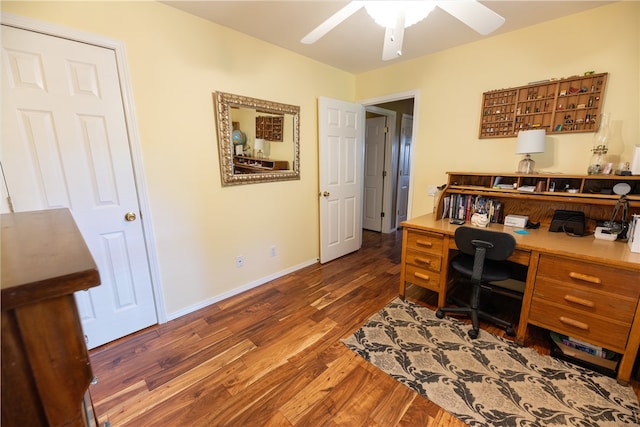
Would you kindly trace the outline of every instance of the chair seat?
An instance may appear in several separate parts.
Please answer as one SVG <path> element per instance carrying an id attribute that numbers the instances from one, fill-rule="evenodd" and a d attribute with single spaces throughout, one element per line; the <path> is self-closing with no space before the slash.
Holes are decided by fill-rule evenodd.
<path id="1" fill-rule="evenodd" d="M 512 274 L 511 269 L 503 262 L 489 260 L 485 260 L 481 278 L 482 282 L 499 281 L 509 279 Z M 471 277 L 473 272 L 474 257 L 466 254 L 457 254 L 451 261 L 451 267 L 468 277 Z"/>

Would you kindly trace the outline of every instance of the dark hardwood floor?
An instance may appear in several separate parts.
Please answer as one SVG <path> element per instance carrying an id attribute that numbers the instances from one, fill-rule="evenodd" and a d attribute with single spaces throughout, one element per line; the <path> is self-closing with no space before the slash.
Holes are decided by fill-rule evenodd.
<path id="1" fill-rule="evenodd" d="M 362 250 L 323 265 L 316 264 L 162 325 L 152 327 L 91 351 L 93 370 L 99 381 L 90 388 L 100 422 L 109 421 L 113 427 L 135 426 L 309 426 L 332 425 L 361 426 L 465 426 L 461 421 L 380 371 L 346 348 L 339 340 L 353 332 L 367 319 L 398 295 L 401 245 L 401 231 L 387 235 L 364 231 Z M 436 301 L 435 294 L 411 285 L 407 291 L 407 299 L 433 308 Z M 530 327 L 527 343 L 548 354 L 543 332 Z M 505 304 L 505 316 L 517 320 L 517 306 Z M 483 324 L 483 329 L 503 336 L 502 330 Z"/>

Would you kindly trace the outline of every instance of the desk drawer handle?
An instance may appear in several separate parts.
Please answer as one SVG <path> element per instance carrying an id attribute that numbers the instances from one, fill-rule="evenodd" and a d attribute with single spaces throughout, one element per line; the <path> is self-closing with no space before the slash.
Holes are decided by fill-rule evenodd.
<path id="1" fill-rule="evenodd" d="M 601 279 L 598 277 L 588 275 L 580 273 L 573 272 L 569 272 L 569 276 L 574 279 L 583 281 L 596 284 L 601 284 Z"/>
<path id="2" fill-rule="evenodd" d="M 561 322 L 574 327 L 584 330 L 589 330 L 589 325 L 567 317 L 561 316 L 559 319 Z"/>
<path id="3" fill-rule="evenodd" d="M 430 280 L 430 276 L 417 272 L 413 274 L 415 275 L 414 276 L 421 279 L 429 281 Z"/>
<path id="4" fill-rule="evenodd" d="M 565 295 L 564 298 L 565 301 L 592 308 L 595 307 L 595 303 L 592 301 L 570 295 Z"/>
<path id="5" fill-rule="evenodd" d="M 431 260 L 419 257 L 415 257 L 415 261 L 418 263 L 427 264 L 425 265 L 429 265 L 431 264 Z"/>
<path id="6" fill-rule="evenodd" d="M 433 243 L 429 241 L 421 240 L 417 240 L 416 243 L 418 245 L 427 247 L 431 248 L 433 245 Z"/>

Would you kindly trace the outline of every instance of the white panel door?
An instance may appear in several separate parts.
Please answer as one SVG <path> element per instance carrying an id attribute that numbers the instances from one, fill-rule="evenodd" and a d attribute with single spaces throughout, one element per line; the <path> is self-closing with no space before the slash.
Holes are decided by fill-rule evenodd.
<path id="1" fill-rule="evenodd" d="M 363 228 L 378 232 L 382 231 L 384 184 L 385 149 L 386 133 L 386 117 L 381 116 L 366 119 L 364 166 L 363 218 Z"/>
<path id="2" fill-rule="evenodd" d="M 319 100 L 319 175 L 320 197 L 320 262 L 324 263 L 359 249 L 362 241 L 362 170 L 364 143 L 364 106 L 334 99 L 322 97 Z"/>
<path id="3" fill-rule="evenodd" d="M 403 221 L 407 220 L 410 176 L 410 160 L 412 139 L 413 121 L 413 117 L 403 113 L 401 121 L 401 132 L 399 158 L 397 196 L 397 216 L 396 225 Z"/>
<path id="4" fill-rule="evenodd" d="M 158 322 L 145 243 L 143 234 L 115 54 L 113 50 L 2 25 L 2 145 L 0 156 L 15 211 L 27 211 L 66 207 L 70 209 L 99 269 L 102 285 L 75 294 L 88 347 L 93 348 Z M 128 212 L 135 214 L 137 219 L 124 220 Z M 8 212 L 7 202 L 3 200 L 2 211 Z"/>

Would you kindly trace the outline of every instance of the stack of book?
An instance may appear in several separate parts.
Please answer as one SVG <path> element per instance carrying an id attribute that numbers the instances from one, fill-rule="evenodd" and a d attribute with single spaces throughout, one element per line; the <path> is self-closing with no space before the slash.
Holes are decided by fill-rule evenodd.
<path id="1" fill-rule="evenodd" d="M 448 218 L 469 221 L 474 213 L 486 214 L 492 223 L 503 223 L 503 203 L 499 200 L 477 195 L 452 194 L 443 200 L 443 209 L 442 218 Z"/>
<path id="2" fill-rule="evenodd" d="M 584 341 L 571 337 L 566 336 L 562 336 L 562 343 L 566 346 L 576 349 L 601 358 L 606 358 L 607 351 L 601 347 L 593 345 Z"/>
<path id="3" fill-rule="evenodd" d="M 616 372 L 620 358 L 619 354 L 601 347 L 579 340 L 575 338 L 553 332 L 550 333 L 553 346 L 552 347 L 551 355 L 558 358 L 586 367 L 612 377 L 615 377 Z"/>

